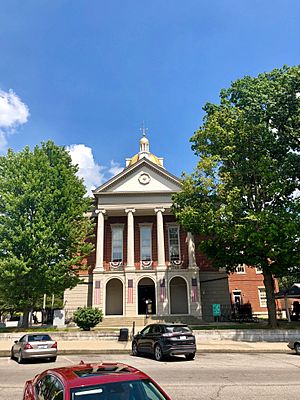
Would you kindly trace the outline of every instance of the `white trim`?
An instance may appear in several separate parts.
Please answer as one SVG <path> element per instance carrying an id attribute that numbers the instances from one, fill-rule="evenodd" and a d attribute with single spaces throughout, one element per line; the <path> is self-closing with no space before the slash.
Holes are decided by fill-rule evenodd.
<path id="1" fill-rule="evenodd" d="M 235 270 L 236 273 L 239 274 L 246 274 L 246 265 L 244 264 L 240 265 L 238 265 Z M 239 271 L 238 269 L 240 268 L 241 270 Z"/>
<path id="2" fill-rule="evenodd" d="M 257 288 L 258 290 L 258 296 L 261 309 L 262 308 L 266 308 L 267 306 L 267 305 L 266 288 L 263 286 Z M 261 296 L 262 291 L 264 291 L 265 296 Z"/>

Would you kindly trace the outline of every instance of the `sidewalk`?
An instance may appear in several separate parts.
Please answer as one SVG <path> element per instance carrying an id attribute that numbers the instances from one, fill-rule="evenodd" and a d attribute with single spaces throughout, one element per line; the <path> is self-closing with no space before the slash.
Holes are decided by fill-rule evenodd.
<path id="1" fill-rule="evenodd" d="M 291 351 L 285 342 L 252 342 L 224 340 L 214 341 L 197 342 L 197 349 L 198 353 L 269 353 L 290 353 Z M 58 343 L 58 352 L 60 355 L 88 353 L 97 354 L 127 354 L 131 353 L 131 341 L 125 342 L 114 340 L 60 340 Z M 13 342 L 7 341 L 0 341 L 0 357 L 5 357 L 10 356 L 10 350 Z"/>

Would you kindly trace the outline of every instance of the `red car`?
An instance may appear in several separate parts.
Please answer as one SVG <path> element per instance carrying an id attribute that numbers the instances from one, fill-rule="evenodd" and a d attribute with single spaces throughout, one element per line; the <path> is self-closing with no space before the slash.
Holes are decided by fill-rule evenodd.
<path id="1" fill-rule="evenodd" d="M 51 369 L 47 370 L 38 375 L 32 380 L 26 382 L 24 390 L 23 400 L 145 400 L 171 400 L 164 390 L 147 375 L 141 371 L 128 365 L 120 363 L 110 363 L 90 364 L 82 362 L 78 365 Z"/>

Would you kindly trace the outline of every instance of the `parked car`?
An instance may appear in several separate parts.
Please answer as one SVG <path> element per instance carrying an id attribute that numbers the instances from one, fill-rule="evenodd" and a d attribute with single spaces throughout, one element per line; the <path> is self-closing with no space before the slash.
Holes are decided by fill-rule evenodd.
<path id="1" fill-rule="evenodd" d="M 35 333 L 33 334 L 27 334 L 23 336 L 18 340 L 15 341 L 11 349 L 11 358 L 14 359 L 16 358 L 19 364 L 23 362 L 25 359 L 42 358 L 47 358 L 51 361 L 56 361 L 57 355 L 57 342 L 53 340 L 48 334 L 40 333 Z"/>
<path id="2" fill-rule="evenodd" d="M 32 380 L 26 381 L 24 391 L 23 400 L 36 400 L 40 399 L 47 400 L 142 400 L 146 399 L 157 400 L 171 400 L 159 385 L 147 375 L 141 371 L 128 365 L 119 363 L 108 363 L 92 364 L 81 362 L 80 364 L 67 367 L 56 368 L 47 370 L 38 375 Z"/>
<path id="3" fill-rule="evenodd" d="M 185 355 L 186 359 L 190 360 L 194 359 L 196 351 L 196 341 L 191 329 L 186 324 L 173 324 L 159 323 L 157 324 L 153 324 L 146 326 L 143 330 L 133 337 L 132 344 L 132 354 L 136 356 L 143 353 L 153 354 L 157 361 L 161 361 L 166 356 L 181 355 Z"/>
<path id="4" fill-rule="evenodd" d="M 295 350 L 296 354 L 300 355 L 300 338 L 298 339 L 296 339 L 289 342 L 287 346 L 290 348 L 290 349 Z"/>

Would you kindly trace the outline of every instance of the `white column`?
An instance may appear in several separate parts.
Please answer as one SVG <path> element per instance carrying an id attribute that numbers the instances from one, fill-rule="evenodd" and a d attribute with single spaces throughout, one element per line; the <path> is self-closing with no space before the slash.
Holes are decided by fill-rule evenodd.
<path id="1" fill-rule="evenodd" d="M 95 270 L 99 270 L 103 271 L 103 267 L 104 247 L 104 215 L 106 211 L 102 209 L 103 210 L 97 210 L 95 211 L 98 216 L 97 230 L 96 251 L 96 261 Z"/>
<path id="2" fill-rule="evenodd" d="M 134 218 L 133 214 L 135 211 L 135 209 L 124 209 L 127 214 L 127 264 L 126 268 L 134 268 Z"/>
<path id="3" fill-rule="evenodd" d="M 163 208 L 156 208 L 154 211 L 156 212 L 157 220 L 157 241 L 158 261 L 158 268 L 162 268 L 164 269 L 166 268 L 165 259 L 165 253 L 164 236 L 163 219 L 163 215 L 162 213 L 166 210 Z"/>
<path id="4" fill-rule="evenodd" d="M 188 268 L 190 269 L 197 268 L 195 252 L 195 247 L 194 238 L 191 232 L 189 232 L 187 233 L 188 251 L 188 257 L 189 263 Z"/>

